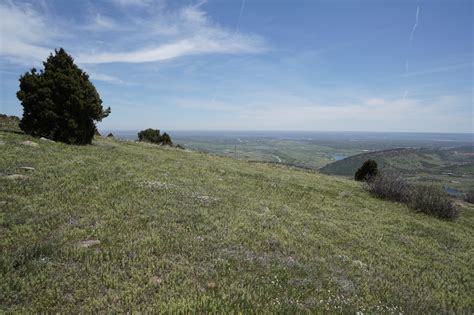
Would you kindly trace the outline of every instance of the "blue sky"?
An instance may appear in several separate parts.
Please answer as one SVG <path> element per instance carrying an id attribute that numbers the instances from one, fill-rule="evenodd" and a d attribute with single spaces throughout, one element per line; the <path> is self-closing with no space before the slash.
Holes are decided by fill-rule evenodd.
<path id="1" fill-rule="evenodd" d="M 106 106 L 111 106 L 112 114 L 98 125 L 100 129 L 141 129 L 149 127 L 167 130 L 309 130 L 451 132 L 473 132 L 473 2 L 468 0 L 420 1 L 291 0 L 219 0 L 197 1 L 109 0 L 40 0 L 30 1 L 0 0 L 0 107 L 0 112 L 21 116 L 22 109 L 16 97 L 19 75 L 33 67 L 41 67 L 41 63 L 54 48 L 63 47 L 90 76 Z"/>

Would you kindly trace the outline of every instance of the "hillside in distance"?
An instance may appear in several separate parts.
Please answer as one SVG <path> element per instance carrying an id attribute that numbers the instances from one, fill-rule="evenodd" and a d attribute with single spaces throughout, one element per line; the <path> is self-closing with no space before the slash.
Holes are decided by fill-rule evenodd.
<path id="1" fill-rule="evenodd" d="M 472 143 L 472 136 L 467 134 L 419 133 L 352 132 L 293 131 L 171 131 L 172 137 L 174 141 L 192 150 L 225 156 L 243 160 L 288 164 L 305 168 L 318 169 L 328 164 L 346 157 L 366 152 L 379 151 L 398 148 L 414 148 L 447 149 L 455 147 L 468 146 Z M 113 133 L 116 137 L 136 140 L 138 131 L 102 130 L 102 134 Z"/>
<path id="2" fill-rule="evenodd" d="M 0 312 L 86 313 L 148 311 L 160 312 L 266 313 L 338 312 L 347 313 L 470 313 L 474 310 L 473 259 L 474 207 L 462 202 L 460 217 L 454 221 L 446 221 L 415 212 L 403 205 L 374 198 L 355 181 L 277 165 L 259 164 L 201 153 L 123 140 L 97 137 L 89 146 L 73 146 L 30 137 L 15 131 L 0 131 L 0 279 Z"/>
<path id="3" fill-rule="evenodd" d="M 321 168 L 319 171 L 325 174 L 353 177 L 356 171 L 366 160 L 370 159 L 375 160 L 378 164 L 380 169 L 398 172 L 402 174 L 409 179 L 417 181 L 440 183 L 445 186 L 454 187 L 463 191 L 467 191 L 474 187 L 474 155 L 472 146 L 464 146 L 447 149 L 409 148 L 403 148 L 364 153 L 352 156 L 329 164 Z"/>

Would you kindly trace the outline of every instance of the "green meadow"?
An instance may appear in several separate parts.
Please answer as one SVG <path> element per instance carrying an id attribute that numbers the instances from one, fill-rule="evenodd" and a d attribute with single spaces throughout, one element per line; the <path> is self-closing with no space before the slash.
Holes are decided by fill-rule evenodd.
<path id="1" fill-rule="evenodd" d="M 51 313 L 142 312 L 289 313 L 404 313 L 419 314 L 474 313 L 474 206 L 457 201 L 461 216 L 456 221 L 446 221 L 415 212 L 403 205 L 371 197 L 360 184 L 350 180 L 284 166 L 259 164 L 185 150 L 115 139 L 96 138 L 90 146 L 73 146 L 30 137 L 10 130 L 0 132 L 0 312 Z"/>

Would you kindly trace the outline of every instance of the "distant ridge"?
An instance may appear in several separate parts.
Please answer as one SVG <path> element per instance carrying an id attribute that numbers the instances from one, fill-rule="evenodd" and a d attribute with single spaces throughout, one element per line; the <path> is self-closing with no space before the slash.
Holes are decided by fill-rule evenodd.
<path id="1" fill-rule="evenodd" d="M 472 147 L 465 146 L 448 149 L 405 148 L 399 148 L 380 151 L 361 153 L 329 164 L 318 170 L 322 173 L 332 175 L 348 176 L 352 177 L 358 168 L 368 159 L 374 159 L 378 164 L 380 169 L 389 169 L 404 173 L 413 174 L 414 172 L 419 173 L 437 174 L 448 173 L 455 173 L 460 176 L 467 174 L 474 175 L 474 157 L 472 153 Z"/>

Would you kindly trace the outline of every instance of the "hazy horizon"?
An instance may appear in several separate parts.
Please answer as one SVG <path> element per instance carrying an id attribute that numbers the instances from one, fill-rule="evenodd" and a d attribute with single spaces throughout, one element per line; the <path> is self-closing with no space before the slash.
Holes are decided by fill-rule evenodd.
<path id="1" fill-rule="evenodd" d="M 215 133 L 219 132 L 226 133 L 238 132 L 261 133 L 276 133 L 280 132 L 297 133 L 332 133 L 365 134 L 363 133 L 372 134 L 425 134 L 444 134 L 463 135 L 474 136 L 474 132 L 447 132 L 413 131 L 378 131 L 362 130 L 358 131 L 350 130 L 285 130 L 281 129 L 267 130 L 237 129 L 168 129 L 161 129 L 157 129 L 166 132 L 192 132 Z M 115 132 L 113 131 L 122 132 L 138 132 L 148 128 L 126 129 L 116 129 L 98 128 L 99 132 Z"/>

